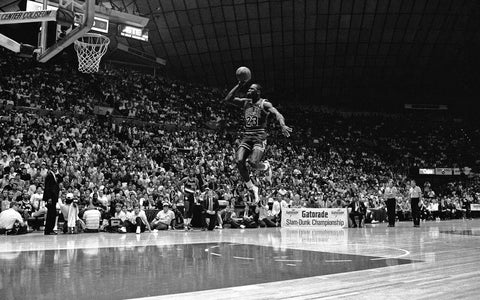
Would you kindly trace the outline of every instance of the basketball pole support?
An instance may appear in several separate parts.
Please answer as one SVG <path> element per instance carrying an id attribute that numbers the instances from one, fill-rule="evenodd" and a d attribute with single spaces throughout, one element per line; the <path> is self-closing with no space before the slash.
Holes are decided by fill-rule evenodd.
<path id="1" fill-rule="evenodd" d="M 82 24 L 74 29 L 65 36 L 65 38 L 55 44 L 44 51 L 42 48 L 42 52 L 38 56 L 38 61 L 44 63 L 56 55 L 64 49 L 70 45 L 79 38 L 86 34 L 92 27 L 94 22 L 95 10 L 95 0 L 86 0 L 84 6 L 85 4 L 85 13 L 84 18 Z M 43 38 L 43 33 L 46 32 L 46 28 L 42 28 L 42 34 L 41 39 L 42 39 L 41 43 L 44 43 Z M 42 44 L 41 47 L 45 46 L 45 44 Z M 44 1 L 44 6 L 46 3 Z"/>
<path id="2" fill-rule="evenodd" d="M 21 48 L 21 44 L 10 38 L 0 33 L 0 45 L 11 51 L 16 52 L 14 53 L 19 53 Z"/>
<path id="3" fill-rule="evenodd" d="M 58 16 L 57 11 L 53 10 L 48 10 L 44 9 L 46 10 L 31 12 L 27 11 L 13 12 L 0 13 L 0 25 L 15 24 L 28 23 L 32 23 L 41 21 L 45 23 L 48 21 L 56 21 Z M 0 45 L 13 52 L 27 55 L 33 55 L 34 46 L 29 45 L 20 43 L 12 39 L 5 35 L 0 34 Z"/>

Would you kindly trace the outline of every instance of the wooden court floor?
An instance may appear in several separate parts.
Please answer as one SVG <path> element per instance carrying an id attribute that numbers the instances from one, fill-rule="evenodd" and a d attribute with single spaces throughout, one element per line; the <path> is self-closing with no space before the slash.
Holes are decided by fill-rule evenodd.
<path id="1" fill-rule="evenodd" d="M 181 231 L 135 234 L 88 234 L 47 236 L 37 233 L 17 237 L 0 236 L 0 299 L 233 299 L 480 299 L 480 219 L 421 223 L 421 228 L 414 228 L 410 222 L 400 223 L 393 229 L 382 223 L 360 228 L 332 231 L 308 229 L 226 229 L 209 232 L 197 231 L 189 232 Z"/>

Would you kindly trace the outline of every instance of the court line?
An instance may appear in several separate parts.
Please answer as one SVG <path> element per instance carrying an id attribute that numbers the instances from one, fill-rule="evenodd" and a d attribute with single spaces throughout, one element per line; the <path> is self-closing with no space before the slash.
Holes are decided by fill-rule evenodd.
<path id="1" fill-rule="evenodd" d="M 288 266 L 296 266 L 296 264 L 285 264 Z"/>
<path id="2" fill-rule="evenodd" d="M 402 251 L 405 253 L 394 257 L 387 257 L 379 258 L 375 258 L 369 259 L 373 261 L 378 260 L 395 259 L 397 259 L 410 255 L 410 251 L 404 249 L 391 247 L 384 246 L 384 248 L 388 248 Z"/>
<path id="3" fill-rule="evenodd" d="M 223 256 L 221 254 L 210 252 L 211 255 L 218 256 Z"/>
<path id="4" fill-rule="evenodd" d="M 236 259 L 249 260 L 254 260 L 254 258 L 246 257 L 240 257 L 234 256 L 232 257 Z"/>
<path id="5" fill-rule="evenodd" d="M 292 259 L 291 260 L 287 259 L 275 259 L 275 261 L 280 262 L 302 262 L 302 260 L 298 260 Z"/>

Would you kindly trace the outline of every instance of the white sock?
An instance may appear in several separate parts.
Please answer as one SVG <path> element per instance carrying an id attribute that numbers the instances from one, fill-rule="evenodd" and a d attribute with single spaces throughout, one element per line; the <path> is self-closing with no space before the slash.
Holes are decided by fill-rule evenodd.
<path id="1" fill-rule="evenodd" d="M 250 180 L 247 182 L 246 183 L 247 188 L 252 189 L 254 185 L 253 184 L 251 180 Z"/>

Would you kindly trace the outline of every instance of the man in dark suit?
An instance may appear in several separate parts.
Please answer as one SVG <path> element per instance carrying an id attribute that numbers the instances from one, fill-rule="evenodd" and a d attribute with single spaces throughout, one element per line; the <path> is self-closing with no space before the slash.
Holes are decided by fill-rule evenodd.
<path id="1" fill-rule="evenodd" d="M 359 224 L 358 227 L 363 227 L 362 226 L 362 220 L 364 217 L 366 212 L 366 208 L 365 204 L 361 201 L 358 200 L 358 198 L 354 198 L 354 200 L 346 207 L 351 208 L 351 211 L 349 212 L 349 216 L 355 229 L 357 226 L 355 219 L 355 216 L 358 216 L 359 220 Z"/>
<path id="2" fill-rule="evenodd" d="M 54 230 L 56 218 L 56 205 L 58 201 L 59 193 L 60 189 L 59 184 L 62 181 L 58 173 L 58 163 L 54 162 L 51 170 L 49 170 L 45 179 L 45 187 L 43 196 L 43 200 L 46 203 L 47 211 L 44 234 L 47 235 L 55 235 L 57 234 Z"/>
<path id="3" fill-rule="evenodd" d="M 217 213 L 219 209 L 219 204 L 216 193 L 212 190 L 210 188 L 206 188 L 206 190 L 205 194 L 203 198 L 203 202 L 204 214 L 203 212 L 204 220 L 204 228 L 207 227 L 207 219 L 209 220 L 208 227 L 207 229 L 211 231 L 215 228 L 217 219 Z"/>

